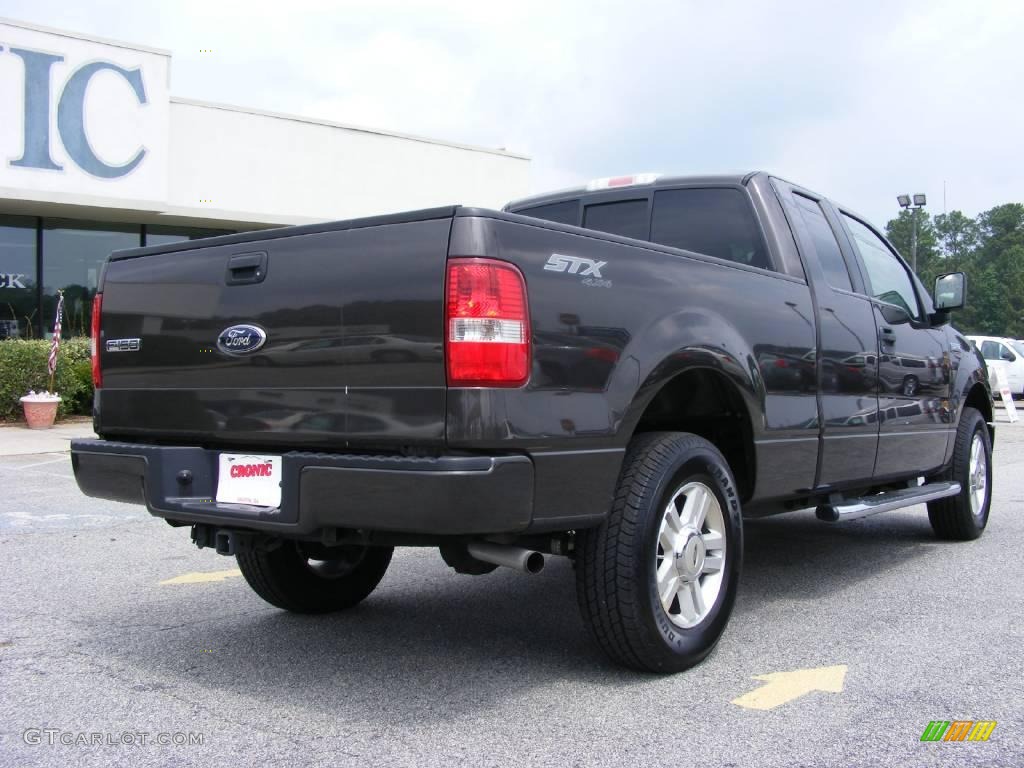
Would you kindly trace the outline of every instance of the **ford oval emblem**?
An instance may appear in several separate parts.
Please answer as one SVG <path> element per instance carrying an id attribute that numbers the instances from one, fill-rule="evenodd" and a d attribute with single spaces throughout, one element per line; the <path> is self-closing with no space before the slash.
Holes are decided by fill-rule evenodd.
<path id="1" fill-rule="evenodd" d="M 266 332 L 258 326 L 247 324 L 239 324 L 227 328 L 221 332 L 217 340 L 217 346 L 220 351 L 232 355 L 240 355 L 254 352 L 263 346 L 267 337 Z"/>

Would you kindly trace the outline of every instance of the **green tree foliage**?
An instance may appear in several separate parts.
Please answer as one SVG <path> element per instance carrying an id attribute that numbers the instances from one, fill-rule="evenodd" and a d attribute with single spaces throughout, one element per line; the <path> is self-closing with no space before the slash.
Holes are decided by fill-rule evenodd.
<path id="1" fill-rule="evenodd" d="M 956 271 L 977 248 L 980 241 L 980 235 L 977 224 L 974 220 L 966 216 L 959 209 L 946 214 L 940 214 L 935 217 L 934 222 L 935 233 L 939 241 L 943 256 L 947 261 L 947 266 Z"/>
<path id="2" fill-rule="evenodd" d="M 967 274 L 968 299 L 966 308 L 955 313 L 954 323 L 961 332 L 1024 338 L 1024 205 L 1012 203 L 994 207 L 973 219 L 958 211 L 931 217 L 923 210 L 918 212 L 918 252 L 917 273 L 929 288 L 937 275 L 960 270 Z M 887 235 L 903 256 L 910 262 L 912 223 L 912 213 L 902 209 L 897 217 L 889 221 L 886 228 Z"/>
<path id="3" fill-rule="evenodd" d="M 941 254 L 935 229 L 927 212 L 919 209 L 916 213 L 918 218 L 917 245 L 917 271 L 919 275 L 932 274 Z M 886 235 L 907 261 L 911 263 L 912 245 L 913 213 L 903 208 L 896 219 L 890 220 L 886 227 Z"/>

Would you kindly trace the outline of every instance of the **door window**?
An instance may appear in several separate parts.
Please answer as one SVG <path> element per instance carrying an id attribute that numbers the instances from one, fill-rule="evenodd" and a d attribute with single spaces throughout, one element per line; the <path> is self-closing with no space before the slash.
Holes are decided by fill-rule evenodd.
<path id="1" fill-rule="evenodd" d="M 37 283 L 36 264 L 36 235 L 35 220 L 28 217 L 18 217 L 0 216 L 0 339 L 30 337 L 37 323 L 36 310 L 36 287 Z"/>
<path id="2" fill-rule="evenodd" d="M 825 273 L 826 280 L 832 287 L 852 291 L 851 279 L 844 259 L 834 233 L 825 216 L 818 202 L 799 194 L 794 194 L 794 198 L 798 206 L 803 220 L 811 237 L 816 255 Z"/>
<path id="3" fill-rule="evenodd" d="M 918 303 L 911 279 L 905 267 L 879 236 L 861 222 L 843 213 L 843 217 L 853 243 L 859 254 L 864 265 L 871 295 L 880 300 L 899 307 L 915 319 L 921 318 Z"/>
<path id="4" fill-rule="evenodd" d="M 63 332 L 65 336 L 85 336 L 91 333 L 91 306 L 104 264 L 113 250 L 136 248 L 141 245 L 140 225 L 105 224 L 73 220 L 47 219 L 43 226 L 43 311 L 44 328 L 47 333 L 51 331 L 57 299 L 57 289 L 63 289 L 65 297 Z"/>
<path id="5" fill-rule="evenodd" d="M 991 340 L 982 341 L 981 348 L 981 354 L 986 360 L 1015 362 L 1016 356 L 1010 348 L 999 342 Z"/>

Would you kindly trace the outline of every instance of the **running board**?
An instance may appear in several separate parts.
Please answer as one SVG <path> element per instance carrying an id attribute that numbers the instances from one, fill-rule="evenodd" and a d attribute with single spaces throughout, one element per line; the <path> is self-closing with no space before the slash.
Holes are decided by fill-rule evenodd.
<path id="1" fill-rule="evenodd" d="M 961 490 L 960 483 L 953 481 L 937 482 L 915 487 L 886 492 L 870 496 L 845 500 L 841 503 L 831 503 L 819 505 L 816 510 L 816 514 L 819 519 L 828 522 L 835 522 L 856 519 L 883 512 L 890 511 L 957 495 Z"/>

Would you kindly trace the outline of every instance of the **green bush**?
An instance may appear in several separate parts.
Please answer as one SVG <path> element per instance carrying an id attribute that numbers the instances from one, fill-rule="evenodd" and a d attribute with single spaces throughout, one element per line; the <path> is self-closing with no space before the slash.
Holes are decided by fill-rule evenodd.
<path id="1" fill-rule="evenodd" d="M 39 392 L 47 389 L 49 380 L 47 369 L 47 363 L 51 342 L 44 340 L 15 340 L 0 340 L 0 420 L 21 419 L 22 409 L 19 398 L 32 390 Z M 57 416 L 91 413 L 93 393 L 89 345 L 89 339 L 79 337 L 63 340 L 59 349 L 56 382 L 57 393 L 62 397 Z"/>

